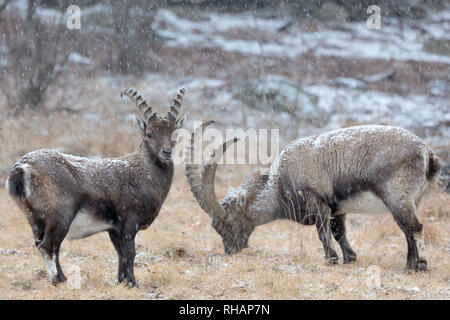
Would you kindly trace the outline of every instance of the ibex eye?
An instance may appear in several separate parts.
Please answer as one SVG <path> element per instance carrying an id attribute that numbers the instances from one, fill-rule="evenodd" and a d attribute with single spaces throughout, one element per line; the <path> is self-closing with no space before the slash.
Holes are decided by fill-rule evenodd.
<path id="1" fill-rule="evenodd" d="M 153 134 L 150 132 L 149 132 L 146 134 L 147 138 L 152 139 L 153 138 Z"/>

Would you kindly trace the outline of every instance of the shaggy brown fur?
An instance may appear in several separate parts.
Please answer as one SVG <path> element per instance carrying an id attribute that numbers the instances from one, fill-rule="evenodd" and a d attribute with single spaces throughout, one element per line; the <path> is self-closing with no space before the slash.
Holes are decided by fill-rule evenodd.
<path id="1" fill-rule="evenodd" d="M 118 276 L 119 282 L 125 281 L 132 285 L 136 285 L 134 274 L 135 245 L 134 240 L 138 231 L 146 229 L 156 218 L 170 189 L 174 170 L 171 155 L 174 145 L 173 132 L 182 125 L 184 118 L 176 118 L 182 95 L 179 94 L 167 116 L 163 118 L 157 116 L 136 91 L 127 90 L 123 93 L 130 97 L 142 111 L 143 117 L 138 122 L 143 138 L 142 142 L 136 152 L 119 158 L 97 160 L 72 156 L 49 150 L 40 150 L 25 154 L 12 168 L 6 184 L 10 194 L 16 201 L 26 216 L 34 234 L 35 242 L 43 257 L 51 280 L 55 285 L 66 280 L 59 263 L 59 251 L 61 243 L 65 238 L 76 239 L 83 238 L 102 231 L 108 231 L 119 257 L 119 267 Z"/>
<path id="2" fill-rule="evenodd" d="M 424 191 L 440 170 L 440 162 L 429 146 L 416 136 L 403 128 L 384 126 L 359 126 L 334 131 L 317 136 L 299 139 L 289 144 L 272 165 L 268 177 L 251 176 L 243 185 L 230 191 L 220 204 L 209 190 L 213 189 L 215 166 L 186 165 L 190 185 L 195 196 L 207 213 L 212 217 L 213 226 L 222 237 L 226 254 L 235 253 L 246 247 L 249 238 L 255 227 L 279 219 L 290 219 L 303 224 L 315 224 L 324 247 L 327 260 L 333 264 L 337 263 L 337 256 L 331 240 L 331 233 L 340 244 L 345 263 L 354 261 L 357 257 L 346 238 L 345 223 L 345 213 L 373 213 L 390 211 L 405 234 L 408 245 L 407 268 L 415 270 L 426 270 L 427 265 L 423 237 L 423 227 L 417 217 L 417 207 Z"/>

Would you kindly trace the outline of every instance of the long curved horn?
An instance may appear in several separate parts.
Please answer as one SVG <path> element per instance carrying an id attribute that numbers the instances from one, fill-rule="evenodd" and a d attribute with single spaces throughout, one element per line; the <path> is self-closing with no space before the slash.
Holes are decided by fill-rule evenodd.
<path id="1" fill-rule="evenodd" d="M 121 97 L 126 96 L 131 99 L 142 113 L 143 117 L 147 124 L 151 120 L 156 117 L 156 112 L 152 112 L 152 107 L 147 105 L 147 103 L 137 91 L 132 89 L 126 89 L 121 92 Z"/>
<path id="2" fill-rule="evenodd" d="M 176 121 L 179 111 L 178 109 L 181 107 L 181 103 L 183 99 L 183 97 L 185 93 L 185 89 L 183 88 L 179 90 L 176 97 L 173 101 L 173 103 L 169 108 L 168 114 L 167 116 L 169 120 Z"/>
<path id="3" fill-rule="evenodd" d="M 238 140 L 237 138 L 227 141 L 223 145 L 218 147 L 212 152 L 211 157 L 204 165 L 193 163 L 194 155 L 194 142 L 202 135 L 205 128 L 215 121 L 207 121 L 200 126 L 192 133 L 189 147 L 187 151 L 188 161 L 185 166 L 187 178 L 193 194 L 200 206 L 212 219 L 220 221 L 225 221 L 229 222 L 233 219 L 231 215 L 227 215 L 227 213 L 218 201 L 217 197 L 215 193 L 214 184 L 215 173 L 217 168 L 218 162 L 228 147 Z"/>

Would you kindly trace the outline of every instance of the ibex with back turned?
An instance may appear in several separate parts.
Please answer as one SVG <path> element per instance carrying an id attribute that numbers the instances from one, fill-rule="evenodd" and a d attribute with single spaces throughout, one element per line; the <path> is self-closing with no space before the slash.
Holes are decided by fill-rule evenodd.
<path id="1" fill-rule="evenodd" d="M 214 158 L 204 164 L 186 163 L 186 172 L 192 192 L 203 210 L 211 216 L 213 227 L 222 238 L 226 254 L 234 254 L 247 246 L 248 240 L 255 227 L 279 219 L 290 219 L 303 224 L 316 226 L 325 251 L 326 259 L 332 264 L 337 264 L 338 257 L 333 247 L 332 234 L 342 248 L 344 263 L 355 261 L 356 255 L 346 238 L 345 219 L 347 213 L 373 213 L 390 211 L 406 237 L 408 248 L 406 268 L 414 270 L 427 270 L 423 232 L 423 226 L 418 219 L 418 204 L 428 185 L 438 175 L 441 165 L 431 148 L 410 132 L 399 127 L 369 125 L 346 128 L 315 136 L 299 139 L 287 145 L 271 166 L 269 175 L 253 174 L 239 187 L 228 192 L 220 204 L 214 192 L 214 179 L 218 160 L 229 145 L 237 140 L 231 140 L 215 150 Z M 188 156 L 194 157 L 194 142 L 210 121 L 197 128 L 192 135 Z"/>
<path id="2" fill-rule="evenodd" d="M 134 274 L 135 238 L 138 231 L 148 228 L 157 216 L 168 193 L 171 185 L 174 169 L 171 155 L 175 142 L 173 132 L 183 125 L 184 117 L 178 117 L 178 110 L 185 89 L 180 90 L 166 117 L 159 117 L 135 90 L 128 89 L 120 93 L 134 101 L 142 114 L 142 119 L 137 119 L 143 138 L 139 148 L 135 152 L 120 158 L 96 160 L 72 156 L 49 150 L 40 150 L 26 154 L 13 166 L 6 182 L 6 188 L 25 214 L 32 229 L 36 245 L 43 257 L 51 281 L 55 285 L 66 280 L 59 263 L 59 252 L 61 243 L 65 238 L 74 239 L 83 238 L 102 231 L 108 231 L 111 240 L 118 254 L 118 280 L 134 286 L 136 282 Z"/>

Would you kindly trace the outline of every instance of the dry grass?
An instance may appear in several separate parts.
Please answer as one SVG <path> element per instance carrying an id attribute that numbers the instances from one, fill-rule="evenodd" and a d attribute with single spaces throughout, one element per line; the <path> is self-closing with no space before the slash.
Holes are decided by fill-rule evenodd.
<path id="1" fill-rule="evenodd" d="M 81 289 L 70 289 L 65 283 L 56 288 L 52 287 L 46 277 L 41 258 L 34 247 L 31 232 L 22 214 L 4 191 L 0 190 L 0 210 L 2 217 L 0 224 L 0 298 L 13 299 L 147 299 L 163 298 L 176 299 L 312 299 L 316 298 L 343 299 L 413 299 L 417 298 L 450 299 L 450 265 L 449 252 L 450 248 L 448 212 L 449 195 L 429 196 L 423 201 L 432 204 L 438 198 L 447 202 L 447 215 L 438 219 L 432 215 L 420 217 L 426 226 L 426 240 L 430 272 L 417 274 L 405 272 L 406 243 L 402 234 L 390 216 L 353 216 L 349 218 L 349 237 L 359 256 L 356 264 L 330 267 L 324 264 L 323 251 L 314 228 L 301 226 L 285 221 L 277 222 L 258 228 L 250 239 L 250 248 L 235 256 L 224 256 L 220 238 L 209 225 L 209 219 L 200 209 L 191 195 L 182 175 L 182 168 L 178 168 L 174 184 L 164 207 L 155 223 L 147 230 L 138 234 L 137 241 L 136 275 L 140 285 L 139 289 L 128 289 L 116 283 L 117 260 L 115 252 L 106 234 L 98 234 L 87 239 L 63 243 L 61 261 L 64 271 L 73 266 L 80 266 L 83 281 Z M 366 268 L 374 264 L 381 268 L 381 289 L 371 289 L 366 286 Z M 230 174 L 221 169 L 221 176 L 230 176 Z M 425 205 L 426 210 L 433 211 L 430 206 Z M 224 188 L 219 188 L 219 193 L 225 193 Z"/>
<path id="2" fill-rule="evenodd" d="M 82 283 L 81 289 L 70 289 L 67 283 L 53 288 L 46 277 L 42 261 L 33 243 L 31 231 L 22 214 L 7 195 L 3 188 L 0 192 L 0 210 L 2 217 L 0 224 L 0 298 L 13 299 L 153 299 L 161 298 L 180 299 L 371 299 L 450 299 L 450 246 L 448 217 L 436 219 L 432 216 L 420 216 L 425 225 L 430 271 L 425 273 L 406 273 L 404 269 L 406 254 L 406 243 L 402 234 L 389 214 L 372 217 L 355 215 L 349 218 L 349 237 L 359 256 L 355 264 L 330 267 L 324 264 L 323 250 L 314 228 L 301 226 L 291 222 L 283 221 L 259 227 L 250 239 L 250 247 L 239 254 L 230 257 L 224 255 L 220 238 L 209 225 L 209 219 L 200 209 L 191 195 L 182 175 L 182 169 L 178 168 L 176 178 L 168 199 L 159 217 L 149 229 L 138 234 L 137 241 L 136 276 L 139 283 L 139 289 L 128 289 L 116 283 L 117 262 L 116 255 L 106 233 L 96 235 L 87 239 L 63 243 L 61 261 L 64 271 L 78 265 L 81 271 Z M 381 289 L 371 289 L 366 286 L 366 270 L 372 264 L 381 268 Z M 449 195 L 438 195 L 448 202 Z M 434 195 L 426 199 L 433 203 Z M 228 173 L 221 170 L 222 177 Z"/>
<path id="3" fill-rule="evenodd" d="M 420 217 L 425 226 L 428 259 L 430 271 L 425 273 L 406 273 L 404 269 L 406 258 L 406 241 L 390 215 L 370 216 L 351 215 L 348 220 L 349 238 L 359 258 L 354 265 L 341 265 L 330 267 L 325 265 L 322 247 L 314 227 L 307 227 L 286 221 L 275 222 L 258 228 L 251 237 L 248 249 L 234 256 L 224 256 L 220 238 L 210 226 L 210 220 L 201 210 L 190 193 L 182 167 L 177 167 L 172 189 L 159 216 L 151 227 L 137 235 L 137 252 L 135 272 L 139 285 L 139 289 L 129 289 L 116 284 L 117 257 L 106 233 L 98 234 L 86 239 L 62 243 L 61 264 L 67 275 L 70 268 L 77 266 L 81 269 L 82 289 L 70 289 L 66 283 L 54 288 L 48 281 L 41 258 L 34 246 L 31 231 L 23 215 L 1 186 L 0 193 L 0 299 L 245 299 L 450 299 L 450 250 L 449 225 L 450 194 L 430 193 L 424 198 Z M 0 125 L 0 177 L 3 182 L 7 168 L 25 152 L 44 147 L 61 147 L 68 152 L 85 155 L 112 156 L 129 152 L 137 146 L 139 138 L 131 123 L 125 126 L 113 125 L 114 119 L 107 118 L 94 127 L 79 115 L 44 114 L 29 114 L 23 119 L 5 118 Z M 230 186 L 238 186 L 250 169 L 246 167 L 233 168 L 220 167 L 217 179 L 217 193 L 222 197 Z M 381 289 L 368 289 L 366 270 L 370 265 L 377 265 L 381 270 Z M 100 112 L 109 106 L 106 101 L 104 106 L 95 106 Z"/>

